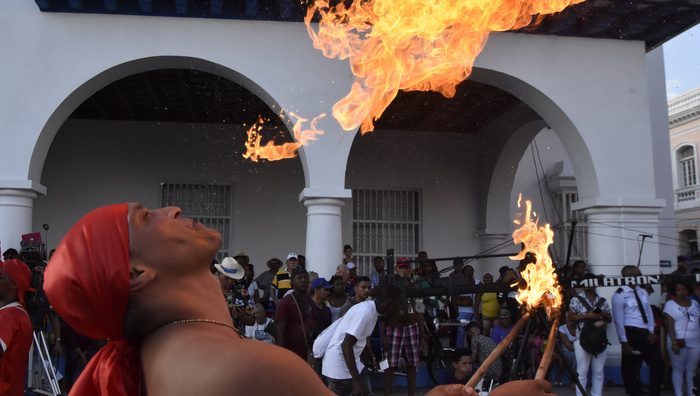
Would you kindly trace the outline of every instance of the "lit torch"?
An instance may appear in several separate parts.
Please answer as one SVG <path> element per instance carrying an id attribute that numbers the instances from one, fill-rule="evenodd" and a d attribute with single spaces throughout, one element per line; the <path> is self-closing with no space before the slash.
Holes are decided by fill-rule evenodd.
<path id="1" fill-rule="evenodd" d="M 548 223 L 543 226 L 538 226 L 538 219 L 533 215 L 531 201 L 525 201 L 526 208 L 522 218 L 514 220 L 514 224 L 521 226 L 513 232 L 513 239 L 515 244 L 522 244 L 523 248 L 518 255 L 510 258 L 519 261 L 530 255 L 534 258 L 534 262 L 528 263 L 521 273 L 522 281 L 519 286 L 518 302 L 525 307 L 523 315 L 504 339 L 480 366 L 465 386 L 473 388 L 481 379 L 489 368 L 500 356 L 515 339 L 525 323 L 536 310 L 542 308 L 553 321 L 550 331 L 546 348 L 536 374 L 536 379 L 543 379 L 551 362 L 559 320 L 559 312 L 563 299 L 554 266 L 548 250 L 553 241 L 553 232 Z M 521 208 L 521 196 L 518 200 L 518 207 Z"/>

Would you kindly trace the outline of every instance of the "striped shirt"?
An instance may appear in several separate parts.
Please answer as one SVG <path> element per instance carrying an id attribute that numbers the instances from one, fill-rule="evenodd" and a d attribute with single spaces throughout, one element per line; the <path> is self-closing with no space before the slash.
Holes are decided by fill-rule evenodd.
<path id="1" fill-rule="evenodd" d="M 286 292 L 292 288 L 291 281 L 291 276 L 286 268 L 279 270 L 275 276 L 272 281 L 272 287 L 276 288 L 277 294 L 277 298 L 281 299 L 285 296 Z"/>

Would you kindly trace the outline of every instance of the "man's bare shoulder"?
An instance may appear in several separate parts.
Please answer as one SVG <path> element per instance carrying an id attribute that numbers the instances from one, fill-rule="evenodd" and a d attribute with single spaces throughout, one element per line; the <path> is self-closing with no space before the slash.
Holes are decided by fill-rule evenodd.
<path id="1" fill-rule="evenodd" d="M 221 370 L 220 377 L 226 386 L 235 389 L 244 389 L 251 394 L 262 395 L 277 395 L 281 394 L 294 395 L 328 395 L 332 394 L 308 365 L 296 355 L 283 348 L 253 340 L 243 340 L 232 348 L 227 348 L 226 355 L 228 361 L 243 363 Z"/>
<path id="2" fill-rule="evenodd" d="M 172 382 L 167 383 L 167 392 L 161 394 L 175 395 L 205 394 L 210 396 L 247 394 L 264 395 L 331 395 L 330 391 L 324 386 L 320 379 L 305 362 L 288 350 L 254 340 L 213 336 L 204 336 L 193 339 L 189 339 L 187 343 L 180 343 L 167 351 L 162 361 L 168 361 L 171 368 L 164 372 L 170 373 Z M 157 383 L 163 384 L 162 375 L 157 375 L 162 380 Z"/>

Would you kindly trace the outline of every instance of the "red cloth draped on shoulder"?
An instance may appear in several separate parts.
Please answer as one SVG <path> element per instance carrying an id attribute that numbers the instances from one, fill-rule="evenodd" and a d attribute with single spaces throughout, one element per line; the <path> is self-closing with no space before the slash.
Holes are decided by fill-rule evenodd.
<path id="1" fill-rule="evenodd" d="M 138 396 L 141 380 L 140 359 L 137 348 L 124 339 L 123 327 L 128 301 L 130 265 L 129 261 L 128 204 L 120 204 L 99 208 L 82 217 L 69 231 L 59 245 L 46 270 L 44 288 L 49 301 L 61 317 L 75 330 L 94 339 L 109 339 L 108 343 L 90 361 L 71 390 L 70 395 L 83 396 L 107 395 L 112 396 Z"/>

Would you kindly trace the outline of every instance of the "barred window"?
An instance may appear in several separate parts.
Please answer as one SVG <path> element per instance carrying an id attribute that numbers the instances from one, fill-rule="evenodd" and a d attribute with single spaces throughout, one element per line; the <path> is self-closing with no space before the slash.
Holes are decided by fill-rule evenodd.
<path id="1" fill-rule="evenodd" d="M 181 208 L 183 216 L 192 218 L 209 228 L 219 231 L 222 236 L 222 244 L 215 258 L 220 262 L 228 255 L 231 219 L 232 186 L 223 184 L 195 184 L 173 183 L 161 183 L 162 201 L 162 206 L 177 206 Z"/>
<path id="2" fill-rule="evenodd" d="M 391 190 L 353 189 L 353 242 L 354 254 L 359 273 L 368 274 L 372 269 L 372 259 L 376 256 L 384 256 L 388 248 L 393 248 L 397 257 L 416 257 L 417 253 L 421 248 L 421 194 L 419 190 Z"/>

